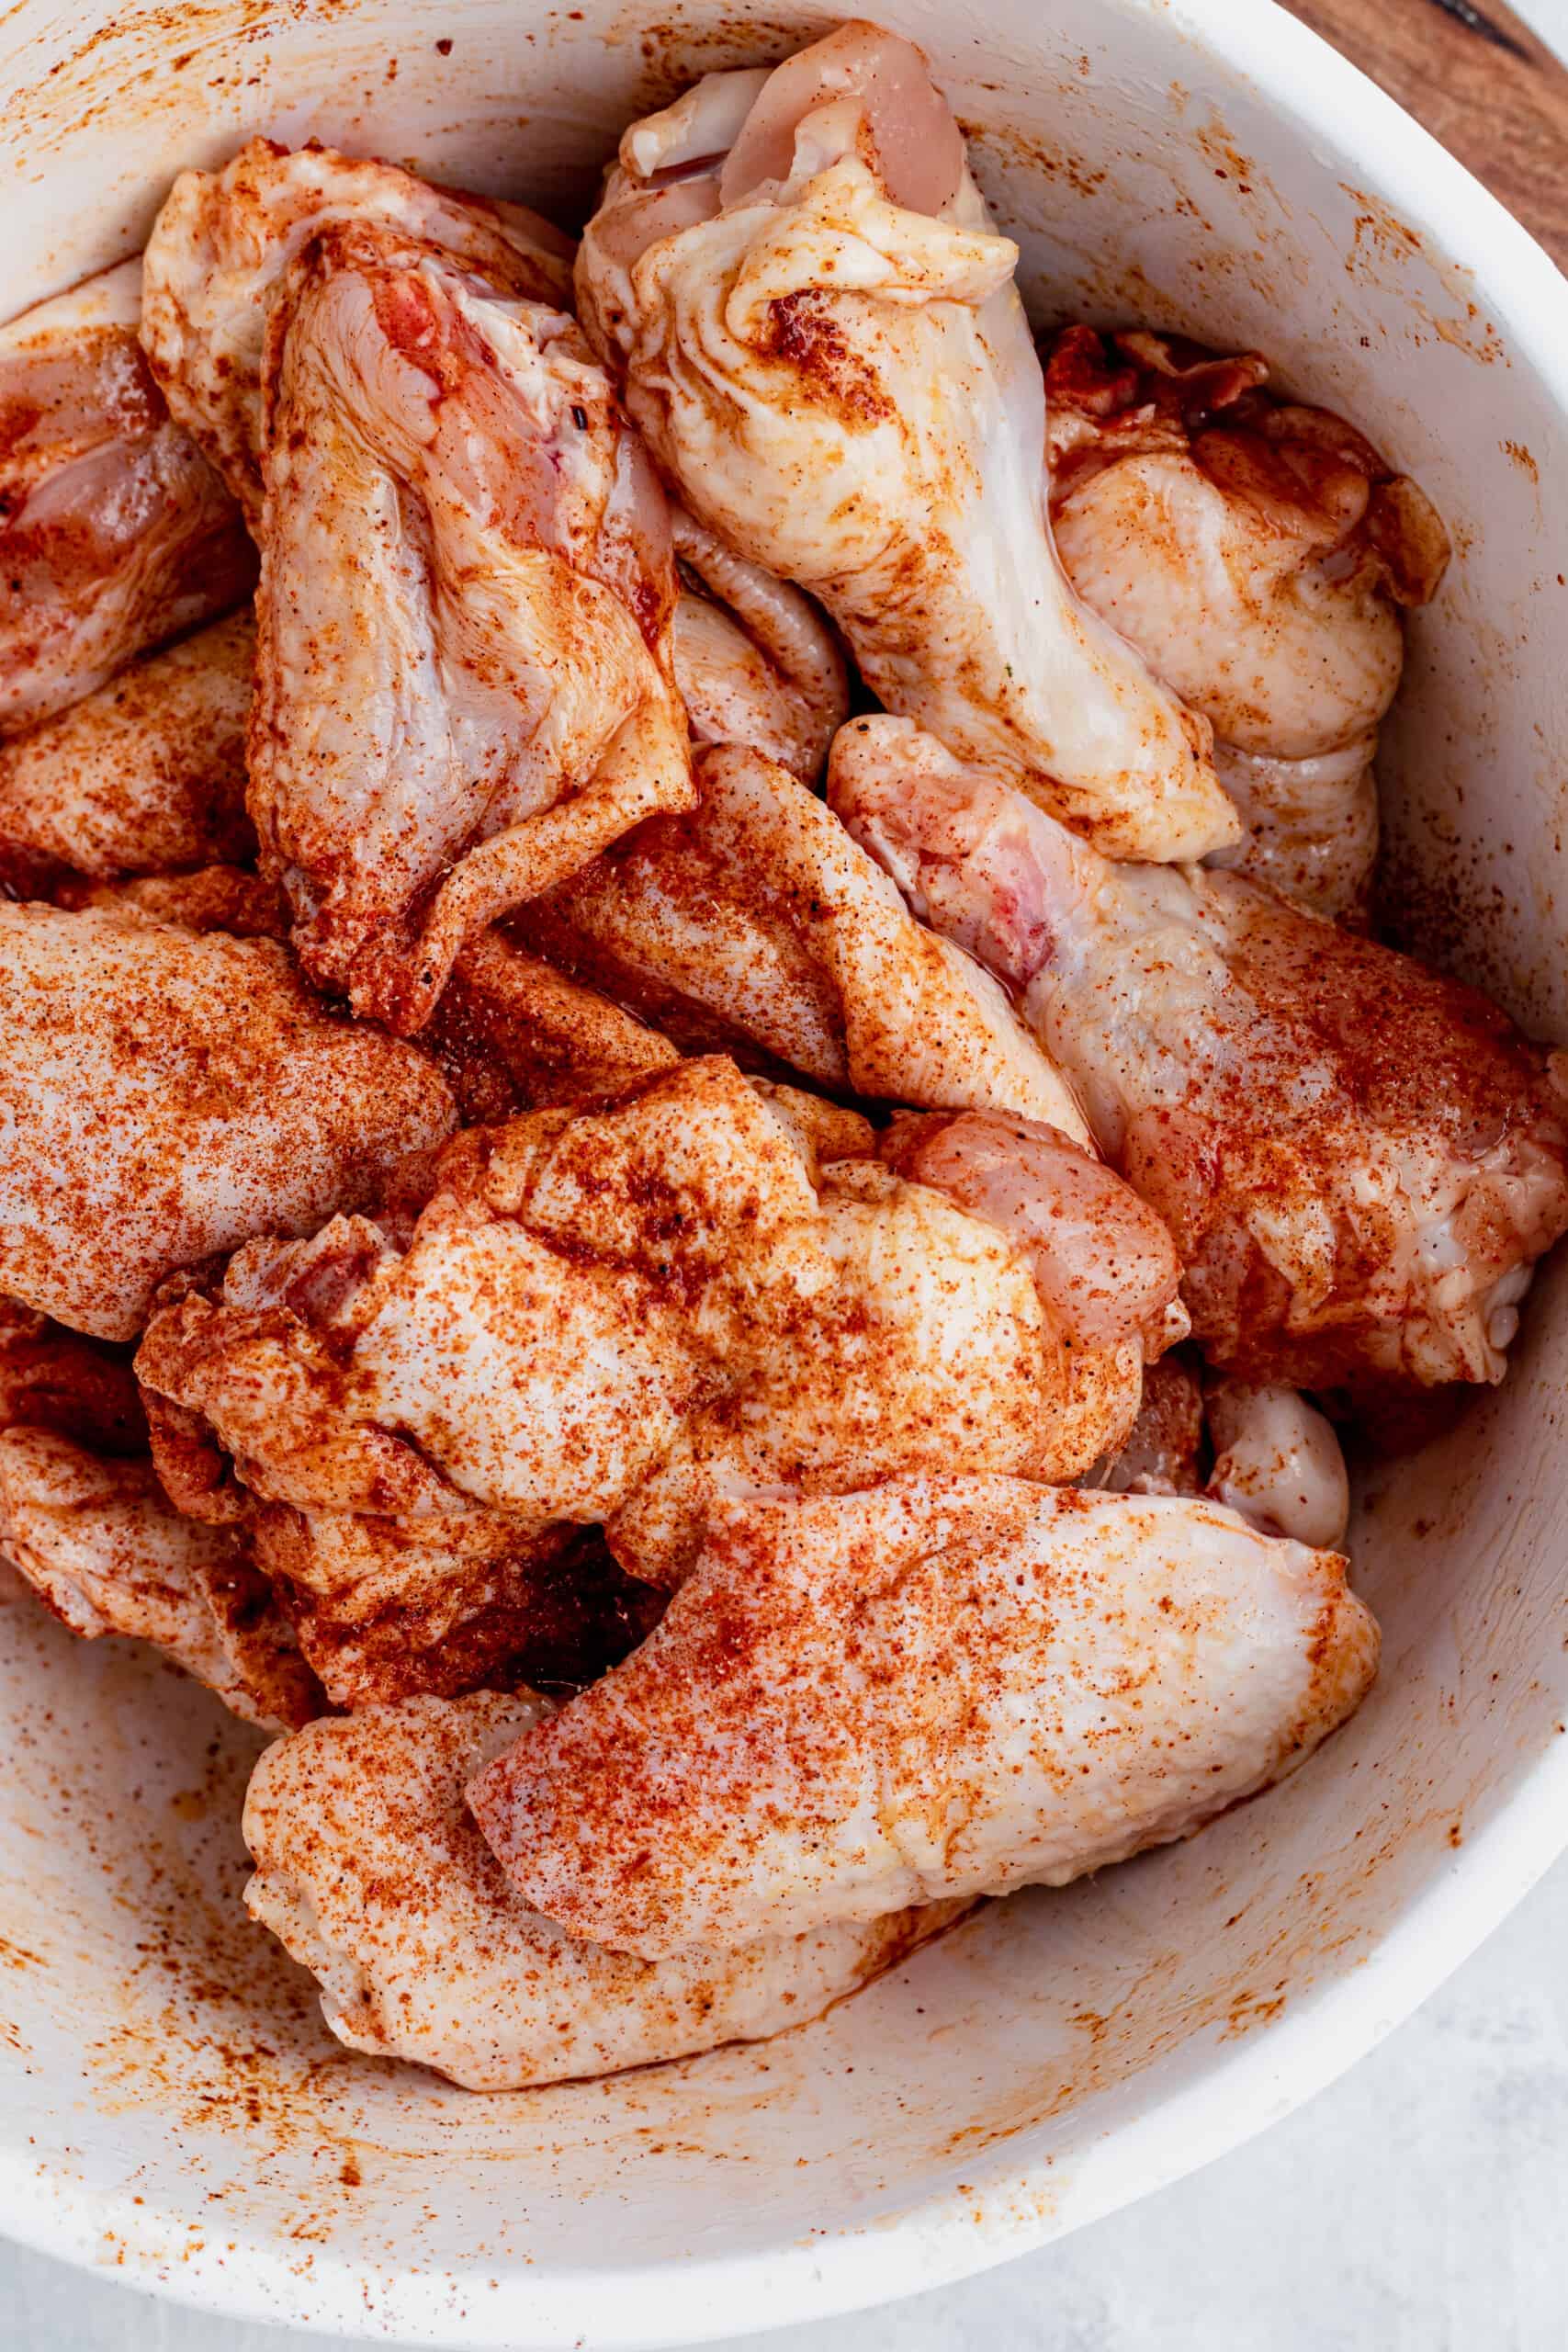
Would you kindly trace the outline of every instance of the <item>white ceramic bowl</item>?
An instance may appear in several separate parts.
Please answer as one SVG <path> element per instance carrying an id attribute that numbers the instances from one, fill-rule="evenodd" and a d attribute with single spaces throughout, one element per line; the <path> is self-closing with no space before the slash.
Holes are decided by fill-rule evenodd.
<path id="1" fill-rule="evenodd" d="M 178 1678 L 121 1645 L 76 1644 L 29 1606 L 0 1611 L 3 1710 L 0 2220 L 29 2243 L 222 2311 L 393 2339 L 515 2346 L 672 2344 L 840 2311 L 971 2272 L 1122 2204 L 1221 2153 L 1329 2081 L 1416 2004 L 1503 1915 L 1568 1839 L 1568 1668 L 1562 1601 L 1568 1529 L 1557 1421 L 1568 1343 L 1561 1267 L 1539 1284 L 1511 1377 L 1439 1450 L 1379 1476 L 1356 1528 L 1357 1571 L 1387 1631 L 1383 1679 L 1359 1719 L 1287 1788 L 1100 1882 L 998 1906 L 825 2020 L 771 2044 L 609 2082 L 485 2098 L 336 2050 L 300 1977 L 240 1915 L 239 1801 L 253 1743 Z M 1458 552 L 1438 604 L 1417 620 L 1402 713 L 1387 738 L 1391 853 L 1416 933 L 1543 1031 L 1568 1033 L 1561 940 L 1568 508 L 1540 494 L 1568 465 L 1568 288 L 1522 232 L 1421 130 L 1294 22 L 1257 0 L 885 0 L 877 13 L 927 45 L 1043 311 L 1147 320 L 1270 354 L 1294 388 L 1348 412 L 1437 497 Z M 656 30 L 625 0 L 545 10 L 524 0 L 22 0 L 0 23 L 1 315 L 135 249 L 175 168 L 221 161 L 253 130 L 386 153 L 464 183 L 580 211 L 623 123 L 694 71 L 777 53 L 834 19 L 830 8 L 672 0 Z"/>

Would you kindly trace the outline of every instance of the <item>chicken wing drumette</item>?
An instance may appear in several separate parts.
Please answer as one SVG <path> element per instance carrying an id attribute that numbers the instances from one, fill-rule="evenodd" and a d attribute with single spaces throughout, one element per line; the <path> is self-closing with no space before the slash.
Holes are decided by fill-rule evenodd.
<path id="1" fill-rule="evenodd" d="M 1243 867 L 1316 912 L 1364 921 L 1379 834 L 1374 756 L 1378 724 L 1396 692 L 1404 653 L 1399 613 L 1435 595 L 1449 556 L 1448 536 L 1428 500 L 1340 417 L 1264 392 L 1267 364 L 1255 354 L 1224 358 L 1145 333 L 1100 335 L 1077 325 L 1056 338 L 1046 368 L 1054 523 L 1058 551 L 1077 590 L 1214 729 L 1216 767 L 1249 831 Z"/>
<path id="2" fill-rule="evenodd" d="M 1568 1227 L 1568 1119 L 1560 1057 L 1532 1046 L 1478 993 L 1305 912 L 1245 876 L 1194 868 L 1159 872 L 1111 865 L 1003 782 L 957 762 L 903 721 L 852 721 L 835 743 L 831 794 L 846 823 L 899 880 L 913 906 L 1013 986 L 1031 1025 L 1077 1087 L 1101 1149 L 1170 1227 L 1184 1268 L 1183 1297 L 1204 1354 L 1245 1382 L 1387 1396 L 1389 1390 L 1500 1380 L 1534 1261 Z"/>
<path id="3" fill-rule="evenodd" d="M 957 752 L 995 763 L 1111 854 L 1158 859 L 1201 855 L 1239 839 L 1235 815 L 1208 763 L 1208 729 L 1156 681 L 1134 649 L 1076 598 L 1055 553 L 1046 513 L 1043 381 L 1013 280 L 1018 248 L 995 233 L 967 168 L 962 137 L 918 50 L 894 35 L 850 23 L 773 70 L 708 75 L 675 105 L 630 127 L 579 254 L 576 281 L 582 321 L 600 350 L 625 368 L 627 405 L 687 507 L 727 545 L 818 596 L 845 633 L 867 684 L 887 707 L 916 717 Z"/>
<path id="4" fill-rule="evenodd" d="M 619 1668 L 484 1769 L 468 1789 L 478 1821 L 521 1895 L 570 1930 L 650 1957 L 744 1935 L 796 1933 L 834 1921 L 866 1920 L 914 1903 L 1066 1881 L 1197 1829 L 1230 1804 L 1283 1777 L 1354 1709 L 1376 1671 L 1377 1631 L 1334 1555 L 1261 1535 L 1209 1501 L 1066 1492 L 1005 1478 L 905 1481 L 831 1502 L 758 1500 L 716 1508 L 703 1560 L 647 1642 Z"/>

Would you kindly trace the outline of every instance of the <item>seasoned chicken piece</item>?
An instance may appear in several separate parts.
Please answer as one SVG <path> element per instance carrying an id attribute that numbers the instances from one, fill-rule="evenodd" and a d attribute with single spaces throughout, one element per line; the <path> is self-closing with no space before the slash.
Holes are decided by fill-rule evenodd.
<path id="1" fill-rule="evenodd" d="M 1254 354 L 1227 359 L 1148 333 L 1104 336 L 1077 325 L 1057 337 L 1046 368 L 1055 544 L 1078 594 L 1138 648 L 1154 671 L 1214 727 L 1216 768 L 1248 829 L 1242 869 L 1320 913 L 1365 921 L 1379 831 L 1373 760 L 1379 722 L 1396 692 L 1404 652 L 1398 613 L 1436 594 L 1450 549 L 1430 501 L 1340 417 L 1263 392 L 1267 364 Z"/>
<path id="2" fill-rule="evenodd" d="M 1154 859 L 1202 856 L 1240 838 L 1235 815 L 1208 763 L 1209 729 L 1153 678 L 1138 653 L 1075 596 L 1054 549 L 1046 510 L 1043 381 L 1013 280 L 1019 249 L 995 232 L 966 165 L 963 139 L 919 51 L 897 36 L 852 22 L 772 72 L 708 75 L 675 105 L 630 127 L 578 258 L 580 313 L 597 347 L 625 367 L 627 405 L 687 507 L 730 547 L 816 595 L 845 633 L 866 683 L 886 707 L 916 718 L 960 753 L 995 764 L 1110 854 Z"/>
<path id="3" fill-rule="evenodd" d="M 149 1442 L 146 1419 L 128 1351 L 66 1329 L 17 1301 L 0 1296 L 0 1432 L 24 1427 L 70 1440 L 95 1453 L 119 1456 L 143 1453 Z"/>
<path id="4" fill-rule="evenodd" d="M 337 1206 L 373 1195 L 401 1156 L 441 1140 L 455 1122 L 450 1096 L 437 1070 L 412 1048 L 328 1017 L 296 978 L 282 950 L 269 942 L 201 937 L 131 912 L 0 905 L 0 1287 L 72 1327 L 108 1339 L 131 1339 L 143 1325 L 155 1284 L 170 1270 L 232 1248 L 254 1233 L 314 1227 Z"/>
<path id="5" fill-rule="evenodd" d="M 512 926 L 547 958 L 624 1003 L 681 1045 L 794 1068 L 824 1087 L 927 1108 L 995 1108 L 1048 1123 L 1079 1142 L 1089 1135 L 1074 1097 L 1015 1015 L 1002 990 L 970 957 L 913 922 L 888 880 L 815 796 L 761 753 L 730 747 L 700 752 L 694 764 L 697 805 L 691 816 L 656 818 L 559 889 L 521 911 Z"/>
<path id="6" fill-rule="evenodd" d="M 836 1271 L 832 1290 L 814 1296 L 749 1380 L 692 1418 L 663 1462 L 607 1525 L 615 1555 L 639 1577 L 674 1587 L 692 1570 L 716 1499 L 758 1490 L 840 1494 L 920 1471 L 1010 1472 L 1041 1479 L 1071 1479 L 1121 1442 L 1140 1405 L 1144 1355 L 1162 1348 L 1181 1271 L 1164 1227 L 1111 1172 L 1049 1129 L 992 1114 L 901 1119 L 881 1141 L 886 1166 L 852 1157 L 824 1167 L 819 1186 L 824 1247 Z"/>
<path id="7" fill-rule="evenodd" d="M 467 1122 L 494 1122 L 526 1109 L 618 1093 L 643 1077 L 676 1064 L 681 1055 L 664 1037 L 593 989 L 568 977 L 494 928 L 480 933 L 462 950 L 423 1041 L 446 1069 Z"/>
<path id="8" fill-rule="evenodd" d="M 270 307 L 292 264 L 321 232 L 345 223 L 367 221 L 448 253 L 455 266 L 504 295 L 561 309 L 570 300 L 572 241 L 527 209 L 436 186 L 382 160 L 351 158 L 314 143 L 294 151 L 256 137 L 220 172 L 188 171 L 178 175 L 152 228 L 142 266 L 141 342 L 173 414 L 200 446 L 259 527 L 262 508 L 263 354 Z"/>
<path id="9" fill-rule="evenodd" d="M 265 1751 L 251 1780 L 243 1826 L 257 1869 L 246 1891 L 247 1906 L 319 1980 L 326 2024 L 349 2048 L 426 2064 L 470 2089 L 497 2090 L 603 2074 L 766 2036 L 818 2017 L 829 2004 L 902 1960 L 966 1906 L 944 1905 L 801 1937 L 648 1962 L 573 1939 L 520 1903 L 479 1834 L 462 1801 L 465 1780 L 550 1710 L 543 1698 L 478 1692 L 454 1702 L 425 1698 L 323 1721 Z"/>
<path id="10" fill-rule="evenodd" d="M 248 1721 L 274 1728 L 302 1723 L 320 1711 L 323 1701 L 239 1533 L 182 1517 L 169 1502 L 149 1461 L 102 1457 L 66 1438 L 36 1429 L 12 1429 L 0 1435 L 0 1549 L 56 1613 L 77 1634 L 91 1638 L 108 1634 L 135 1636 L 162 1650 Z"/>
<path id="11" fill-rule="evenodd" d="M 1196 1830 L 1230 1804 L 1285 1776 L 1353 1710 L 1375 1674 L 1378 1633 L 1335 1555 L 1263 1536 L 1209 1501 L 1088 1494 L 999 1478 L 904 1481 L 830 1502 L 758 1500 L 716 1508 L 701 1565 L 634 1657 L 479 1771 L 468 1792 L 479 1826 L 521 1895 L 569 1930 L 651 1958 L 744 1934 L 781 1935 L 1033 1883 L 1056 1884 Z"/>
<path id="12" fill-rule="evenodd" d="M 267 867 L 282 878 L 296 910 L 295 945 L 311 978 L 407 1034 L 428 1018 L 463 941 L 510 907 L 570 876 L 645 815 L 692 802 L 686 724 L 671 676 L 670 638 L 676 587 L 666 504 L 647 460 L 571 319 L 534 303 L 495 300 L 447 256 L 384 230 L 354 225 L 323 231 L 293 267 L 272 312 L 265 375 L 265 506 L 249 802 Z"/>
<path id="13" fill-rule="evenodd" d="M 137 662 L 64 713 L 0 745 L 0 866 L 65 867 L 86 876 L 152 874 L 251 855 L 255 839 L 245 812 L 245 743 L 255 637 L 249 614 L 235 614 L 178 644 Z"/>
<path id="14" fill-rule="evenodd" d="M 1088 1487 L 1136 1495 L 1199 1495 L 1204 1490 L 1205 1430 L 1201 1361 L 1193 1350 L 1179 1347 L 1146 1368 L 1138 1414 L 1123 1443 L 1084 1481 Z"/>
<path id="15" fill-rule="evenodd" d="M 757 750 L 811 785 L 821 774 L 832 737 L 849 715 L 849 691 L 844 662 L 833 631 L 818 609 L 802 593 L 736 554 L 688 513 L 672 509 L 673 539 L 683 578 L 674 622 L 674 673 L 696 741 L 742 744 Z"/>
<path id="16" fill-rule="evenodd" d="M 172 421 L 137 342 L 141 266 L 133 259 L 0 327 L 0 738 L 26 729 L 91 694 L 137 655 L 242 602 L 254 580 L 254 555 L 233 502 L 189 437 Z"/>
<path id="17" fill-rule="evenodd" d="M 57 880 L 49 894 L 51 904 L 72 910 L 91 909 L 131 910 L 196 933 L 224 932 L 237 938 L 288 941 L 288 910 L 276 885 L 247 869 L 227 865 L 202 866 L 189 872 L 152 875 L 136 879 L 85 884 L 66 879 Z"/>
<path id="18" fill-rule="evenodd" d="M 1247 877 L 1196 869 L 1155 873 L 1109 865 L 1003 782 L 960 764 L 902 721 L 854 720 L 835 743 L 831 797 L 846 823 L 897 877 L 915 909 L 1018 989 L 1027 1021 L 1079 1090 L 1100 1148 L 1169 1227 L 1185 1271 L 1183 1296 L 1204 1355 L 1245 1382 L 1377 1396 L 1393 1390 L 1501 1379 L 1533 1262 L 1568 1227 L 1568 1114 L 1562 1057 L 1532 1046 L 1481 995 L 1304 912 Z"/>

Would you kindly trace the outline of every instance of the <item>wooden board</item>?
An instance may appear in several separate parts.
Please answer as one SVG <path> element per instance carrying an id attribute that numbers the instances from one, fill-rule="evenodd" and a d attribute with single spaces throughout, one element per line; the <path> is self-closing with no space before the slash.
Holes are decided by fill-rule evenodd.
<path id="1" fill-rule="evenodd" d="M 1568 270 L 1568 68 L 1499 0 L 1286 0 L 1286 5 L 1390 93 L 1473 172 Z"/>

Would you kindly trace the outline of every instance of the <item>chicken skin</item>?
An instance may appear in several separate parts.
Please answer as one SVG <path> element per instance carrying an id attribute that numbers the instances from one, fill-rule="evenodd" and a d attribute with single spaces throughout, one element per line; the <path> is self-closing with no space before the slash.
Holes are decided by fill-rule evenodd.
<path id="1" fill-rule="evenodd" d="M 241 612 L 133 664 L 62 714 L 0 744 L 0 866 L 16 874 L 61 867 L 92 877 L 160 874 L 254 854 L 254 836 L 245 813 L 246 740 L 255 637 L 249 615 Z"/>
<path id="2" fill-rule="evenodd" d="M 749 745 L 812 785 L 821 774 L 832 737 L 849 714 L 848 680 L 836 636 L 823 616 L 800 591 L 740 558 L 692 516 L 677 507 L 671 519 L 683 583 L 675 614 L 673 650 L 675 675 L 695 741 Z"/>
<path id="3" fill-rule="evenodd" d="M 1353 1711 L 1376 1672 L 1378 1633 L 1335 1555 L 1260 1536 L 1233 1513 L 1206 1501 L 1077 1493 L 1004 1478 L 904 1481 L 830 1502 L 760 1499 L 716 1508 L 703 1560 L 647 1642 L 626 1662 L 484 1768 L 468 1785 L 473 1814 L 521 1896 L 572 1932 L 650 1959 L 746 1934 L 783 1935 L 1035 1883 L 1057 1884 L 1198 1829 L 1228 1805 L 1285 1776 Z"/>
<path id="4" fill-rule="evenodd" d="M 1054 522 L 1058 552 L 1079 595 L 1137 647 L 1153 670 L 1214 727 L 1216 769 L 1248 828 L 1243 869 L 1316 912 L 1364 922 L 1379 832 L 1373 759 L 1378 724 L 1395 694 L 1404 654 L 1399 613 L 1435 595 L 1450 554 L 1442 523 L 1416 484 L 1390 469 L 1360 434 L 1327 411 L 1284 402 L 1263 390 L 1268 365 L 1254 354 L 1227 359 L 1145 333 L 1103 337 L 1077 325 L 1056 338 L 1046 367 Z"/>
<path id="5" fill-rule="evenodd" d="M 28 1306 L 91 1335 L 127 1340 L 143 1327 L 155 1286 L 172 1270 L 232 1248 L 257 1232 L 315 1227 L 338 1206 L 375 1193 L 401 1156 L 440 1141 L 454 1125 L 454 1104 L 437 1070 L 414 1049 L 330 1018 L 297 980 L 282 950 L 270 942 L 197 935 L 128 910 L 66 912 L 38 905 L 0 906 L 0 1286 Z"/>
<path id="6" fill-rule="evenodd" d="M 605 2073 L 766 2036 L 816 2018 L 832 2002 L 899 1962 L 966 1907 L 946 1904 L 802 1936 L 648 1962 L 575 1939 L 526 1907 L 510 1888 L 463 1804 L 464 1782 L 551 1710 L 548 1702 L 522 1690 L 511 1697 L 482 1691 L 450 1702 L 427 1697 L 321 1722 L 265 1751 L 252 1778 L 243 1826 L 255 1865 L 246 1905 L 320 1981 L 325 2022 L 348 2048 L 419 2062 L 473 2089 L 495 2091 Z"/>
<path id="7" fill-rule="evenodd" d="M 291 268 L 272 309 L 265 368 L 263 558 L 249 800 L 266 866 L 282 879 L 296 910 L 295 945 L 311 978 L 406 1034 L 427 1020 L 463 942 L 509 908 L 571 875 L 644 816 L 691 802 L 686 723 L 672 678 L 670 638 L 676 586 L 667 507 L 647 459 L 571 319 L 532 302 L 497 300 L 446 253 L 377 226 L 324 229 Z"/>
<path id="8" fill-rule="evenodd" d="M 697 805 L 690 816 L 655 818 L 558 890 L 521 911 L 513 927 L 542 956 L 624 1004 L 686 1048 L 728 1050 L 743 1062 L 798 1071 L 826 1088 L 924 1108 L 993 1108 L 1042 1121 L 1085 1143 L 1089 1133 L 1072 1093 L 1012 1011 L 1002 989 L 971 957 L 911 920 L 895 888 L 817 797 L 761 752 L 730 746 L 699 752 L 694 766 Z"/>
<path id="9" fill-rule="evenodd" d="M 188 171 L 178 175 L 153 226 L 141 267 L 141 335 L 147 360 L 175 419 L 202 448 L 259 531 L 263 502 L 263 359 L 269 311 L 294 262 L 322 231 L 354 221 L 380 226 L 448 254 L 455 266 L 504 295 L 561 309 L 570 299 L 572 242 L 527 209 L 439 187 L 384 161 L 351 158 L 315 144 L 294 150 L 256 137 L 220 172 Z"/>
<path id="10" fill-rule="evenodd" d="M 171 418 L 137 340 L 141 269 L 134 259 L 0 327 L 0 739 L 27 729 L 94 693 L 135 657 L 242 602 L 253 584 L 256 560 L 237 506 L 191 439 Z"/>
<path id="11" fill-rule="evenodd" d="M 1192 868 L 1158 874 L 1109 864 L 1003 782 L 958 763 L 904 721 L 852 721 L 834 745 L 831 798 L 847 824 L 898 879 L 913 907 L 1018 990 L 1027 1021 L 1079 1090 L 1100 1148 L 1169 1227 L 1184 1268 L 1183 1298 L 1205 1356 L 1247 1384 L 1344 1393 L 1368 1404 L 1413 1388 L 1501 1379 L 1534 1261 L 1568 1227 L 1568 1114 L 1561 1058 L 1531 1045 L 1480 994 L 1305 912 L 1245 876 Z"/>
<path id="12" fill-rule="evenodd" d="M 1239 840 L 1239 826 L 1208 761 L 1209 729 L 1156 681 L 1135 650 L 1075 596 L 1054 549 L 1046 507 L 1043 380 L 1013 279 L 1019 249 L 992 230 L 956 125 L 917 50 L 897 36 L 852 22 L 773 71 L 708 75 L 674 105 L 631 126 L 578 256 L 580 316 L 600 352 L 624 368 L 628 409 L 687 508 L 727 546 L 817 596 L 844 633 L 867 684 L 887 708 L 915 718 L 960 754 L 993 764 L 1110 854 L 1156 860 L 1201 856 Z"/>
<path id="13" fill-rule="evenodd" d="M 50 1608 L 81 1636 L 120 1634 L 145 1640 L 216 1693 L 233 1713 L 274 1730 L 309 1720 L 324 1703 L 239 1534 L 181 1516 L 168 1501 L 148 1460 L 103 1457 L 64 1437 L 37 1429 L 13 1428 L 0 1434 L 0 1549 Z"/>

